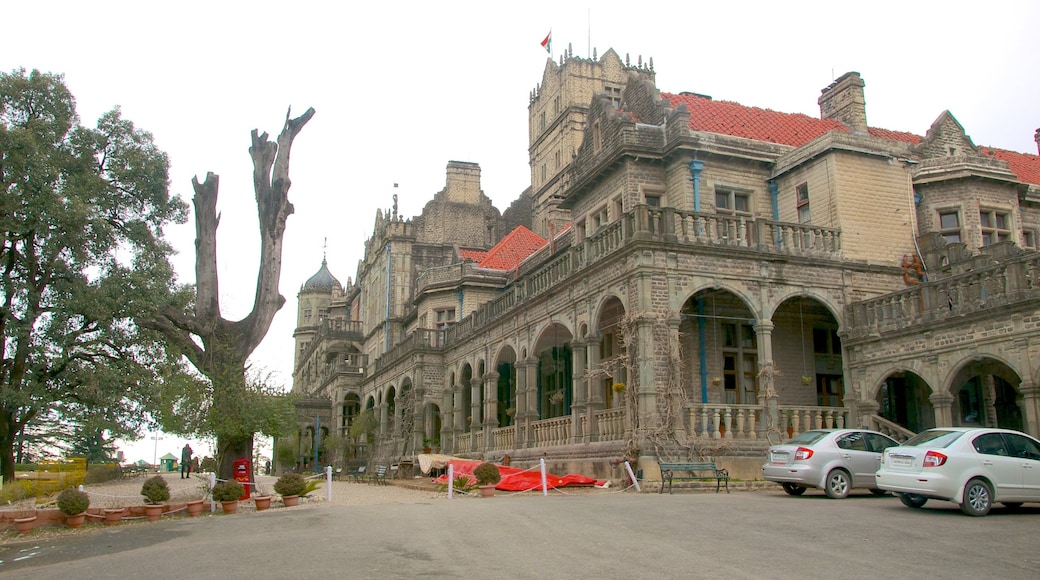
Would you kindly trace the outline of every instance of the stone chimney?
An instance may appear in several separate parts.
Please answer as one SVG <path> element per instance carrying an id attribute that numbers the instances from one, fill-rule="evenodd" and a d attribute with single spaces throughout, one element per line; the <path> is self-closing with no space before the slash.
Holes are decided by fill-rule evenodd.
<path id="1" fill-rule="evenodd" d="M 865 85 L 858 72 L 848 72 L 824 89 L 818 101 L 823 119 L 833 119 L 843 123 L 856 133 L 867 134 L 867 126 L 864 93 L 863 89 Z"/>
<path id="2" fill-rule="evenodd" d="M 469 162 L 449 161 L 447 168 L 446 185 L 445 189 L 447 201 L 457 203 L 478 204 L 480 200 L 480 178 L 481 170 L 478 164 Z"/>

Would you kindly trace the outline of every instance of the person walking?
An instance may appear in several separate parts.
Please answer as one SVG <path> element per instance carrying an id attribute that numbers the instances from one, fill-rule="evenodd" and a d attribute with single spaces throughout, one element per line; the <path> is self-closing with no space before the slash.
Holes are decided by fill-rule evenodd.
<path id="1" fill-rule="evenodd" d="M 186 443 L 181 452 L 181 477 L 182 479 L 190 477 L 192 461 L 193 451 L 189 444 Z"/>

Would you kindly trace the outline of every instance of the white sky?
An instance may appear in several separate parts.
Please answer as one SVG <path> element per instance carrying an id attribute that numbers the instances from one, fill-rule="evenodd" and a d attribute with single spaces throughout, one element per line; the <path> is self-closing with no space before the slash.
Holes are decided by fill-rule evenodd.
<path id="1" fill-rule="evenodd" d="M 411 217 L 443 187 L 448 160 L 473 161 L 482 167 L 482 189 L 502 211 L 531 183 L 527 152 L 527 104 L 548 59 L 539 43 L 551 28 L 556 61 L 569 43 L 578 57 L 613 48 L 622 56 L 653 58 L 660 91 L 692 91 L 747 105 L 819 117 L 819 91 L 844 72 L 859 71 L 864 78 L 868 125 L 923 134 L 938 115 L 948 108 L 976 143 L 1036 154 L 1034 130 L 1040 126 L 1040 51 L 1036 39 L 1040 3 L 1029 0 L 947 1 L 651 3 L 597 1 L 594 5 L 558 1 L 413 3 L 401 2 L 357 7 L 338 2 L 184 1 L 176 3 L 36 0 L 5 5 L 0 40 L 0 71 L 22 67 L 64 74 L 84 125 L 93 125 L 101 114 L 117 105 L 138 127 L 150 131 L 171 160 L 171 189 L 191 203 L 191 177 L 220 174 L 218 255 L 223 316 L 241 319 L 252 305 L 258 255 L 258 229 L 248 150 L 252 128 L 277 136 L 290 105 L 295 117 L 311 106 L 318 112 L 297 138 L 292 153 L 290 201 L 296 206 L 286 231 L 281 288 L 287 302 L 251 361 L 291 384 L 296 295 L 301 284 L 319 268 L 326 237 L 329 267 L 341 283 L 354 276 L 378 208 L 390 208 L 396 181 L 401 214 Z M 180 253 L 175 262 L 183 282 L 194 281 L 194 221 L 167 232 Z M 130 459 L 152 459 L 154 442 L 147 438 L 127 448 Z M 184 440 L 169 438 L 159 449 L 179 450 Z"/>

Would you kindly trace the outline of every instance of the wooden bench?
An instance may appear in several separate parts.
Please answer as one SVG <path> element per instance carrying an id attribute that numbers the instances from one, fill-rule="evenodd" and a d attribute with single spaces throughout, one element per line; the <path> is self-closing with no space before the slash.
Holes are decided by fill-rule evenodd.
<path id="1" fill-rule="evenodd" d="M 663 493 L 666 480 L 671 495 L 673 480 L 686 481 L 716 481 L 716 493 L 718 493 L 721 486 L 725 484 L 725 489 L 729 494 L 728 483 L 729 475 L 727 469 L 719 469 L 715 462 L 659 462 L 662 478 L 662 484 L 659 493 Z M 680 473 L 687 473 L 681 476 Z"/>

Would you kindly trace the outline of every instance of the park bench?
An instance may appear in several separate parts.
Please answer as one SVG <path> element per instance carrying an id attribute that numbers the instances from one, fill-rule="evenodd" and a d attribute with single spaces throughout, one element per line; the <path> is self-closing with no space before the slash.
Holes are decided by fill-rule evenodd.
<path id="1" fill-rule="evenodd" d="M 366 467 L 365 465 L 362 465 L 357 468 L 347 473 L 347 476 L 357 483 L 361 482 L 365 475 Z"/>
<path id="2" fill-rule="evenodd" d="M 663 493 L 665 481 L 667 481 L 669 493 L 672 493 L 672 480 L 685 481 L 716 481 L 716 493 L 718 493 L 721 486 L 725 484 L 725 490 L 729 493 L 728 483 L 729 475 L 727 469 L 720 469 L 714 461 L 707 462 L 659 462 L 662 478 L 662 484 L 659 493 Z"/>
<path id="3" fill-rule="evenodd" d="M 373 473 L 372 471 L 368 479 L 368 483 L 373 484 L 385 485 L 387 482 L 388 465 L 378 465 Z"/>

